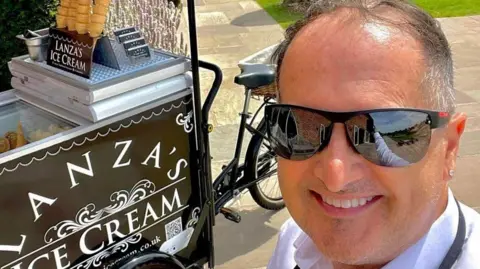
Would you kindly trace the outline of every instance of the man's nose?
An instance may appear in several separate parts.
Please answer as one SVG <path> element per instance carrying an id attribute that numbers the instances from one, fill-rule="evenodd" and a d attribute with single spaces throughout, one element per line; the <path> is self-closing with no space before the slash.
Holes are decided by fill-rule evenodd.
<path id="1" fill-rule="evenodd" d="M 328 146 L 319 154 L 318 161 L 315 166 L 314 172 L 316 177 L 323 181 L 323 182 L 330 192 L 339 192 L 345 189 L 348 184 L 362 178 L 357 168 L 360 161 L 359 156 L 352 147 L 346 136 L 345 127 L 341 124 L 335 124 Z"/>

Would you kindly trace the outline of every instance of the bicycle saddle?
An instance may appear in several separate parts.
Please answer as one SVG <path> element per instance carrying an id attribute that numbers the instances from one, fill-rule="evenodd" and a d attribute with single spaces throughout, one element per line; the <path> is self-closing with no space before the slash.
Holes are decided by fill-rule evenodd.
<path id="1" fill-rule="evenodd" d="M 267 85 L 273 83 L 275 79 L 275 72 L 274 67 L 264 64 L 251 64 L 247 65 L 241 65 L 240 67 L 242 72 L 234 78 L 234 82 L 237 84 L 242 85 L 248 88 L 252 89 Z"/>

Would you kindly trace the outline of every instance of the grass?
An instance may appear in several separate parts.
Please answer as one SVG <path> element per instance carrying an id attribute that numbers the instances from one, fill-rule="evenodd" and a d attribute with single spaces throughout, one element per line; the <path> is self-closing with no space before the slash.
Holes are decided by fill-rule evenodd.
<path id="1" fill-rule="evenodd" d="M 414 0 L 415 3 L 435 17 L 451 17 L 473 15 L 480 14 L 480 0 Z M 289 11 L 280 5 L 282 1 L 280 0 L 256 0 L 262 8 L 274 18 L 284 29 L 302 16 L 300 15 Z"/>
<path id="2" fill-rule="evenodd" d="M 289 11 L 285 8 L 280 5 L 282 1 L 276 0 L 256 0 L 259 5 L 275 20 L 285 29 L 286 28 L 292 23 L 301 18 L 301 14 L 296 14 Z"/>
<path id="3" fill-rule="evenodd" d="M 415 0 L 414 2 L 428 12 L 435 17 L 452 17 L 472 15 L 480 14 L 480 0 Z"/>

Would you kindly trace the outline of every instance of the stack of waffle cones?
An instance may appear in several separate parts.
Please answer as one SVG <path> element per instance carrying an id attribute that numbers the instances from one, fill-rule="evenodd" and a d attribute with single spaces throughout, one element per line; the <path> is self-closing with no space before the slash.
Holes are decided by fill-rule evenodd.
<path id="1" fill-rule="evenodd" d="M 95 4 L 92 6 L 92 0 L 61 0 L 60 5 L 57 11 L 57 28 L 66 28 L 70 31 L 76 31 L 80 34 L 88 34 L 94 38 L 100 36 L 103 32 L 111 0 L 95 0 Z"/>

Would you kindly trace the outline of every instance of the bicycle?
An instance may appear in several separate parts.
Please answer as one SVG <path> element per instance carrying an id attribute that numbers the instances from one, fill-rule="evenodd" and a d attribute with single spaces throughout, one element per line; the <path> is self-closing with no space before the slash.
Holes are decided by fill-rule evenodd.
<path id="1" fill-rule="evenodd" d="M 262 108 L 267 104 L 275 102 L 274 98 L 264 97 L 263 103 L 251 117 L 249 110 L 249 104 L 252 97 L 252 92 L 261 87 L 273 83 L 275 79 L 275 73 L 272 67 L 264 64 L 242 65 L 240 74 L 235 77 L 235 83 L 245 87 L 245 97 L 243 110 L 240 114 L 240 123 L 234 157 L 228 164 L 224 166 L 221 172 L 212 184 L 213 198 L 215 202 L 214 215 L 221 213 L 228 219 L 237 223 L 241 222 L 241 217 L 235 210 L 224 207 L 228 202 L 237 197 L 244 191 L 248 190 L 256 203 L 267 210 L 279 210 L 285 207 L 282 196 L 271 197 L 266 194 L 261 185 L 267 178 L 276 175 L 276 158 L 270 147 L 266 133 L 266 124 L 263 118 L 256 127 L 252 126 Z M 208 125 L 201 129 L 208 130 L 204 135 L 206 156 L 210 156 L 209 135 L 213 130 L 213 126 L 208 123 L 208 114 L 220 87 L 222 79 L 222 73 L 219 67 L 211 63 L 199 61 L 199 67 L 215 72 L 215 78 L 210 91 L 206 98 L 202 111 L 203 122 Z M 245 162 L 240 165 L 240 159 L 245 130 L 249 131 L 252 135 L 245 156 Z M 266 148 L 267 152 L 261 153 L 262 145 Z M 207 175 L 208 181 L 211 182 L 211 175 Z M 206 171 L 211 171 L 211 167 L 206 167 Z M 248 118 L 252 118 L 248 124 Z M 206 162 L 208 166 L 211 162 Z"/>

